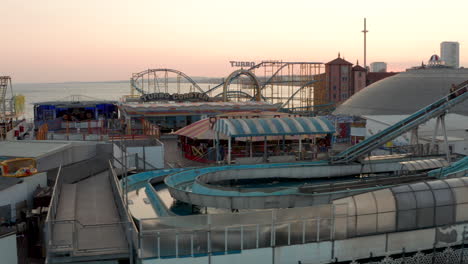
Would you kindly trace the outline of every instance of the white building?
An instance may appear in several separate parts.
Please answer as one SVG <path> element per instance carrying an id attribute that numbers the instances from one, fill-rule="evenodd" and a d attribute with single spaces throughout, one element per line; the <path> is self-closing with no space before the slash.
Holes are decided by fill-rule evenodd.
<path id="1" fill-rule="evenodd" d="M 448 66 L 454 67 L 455 68 L 459 68 L 459 43 L 457 42 L 443 42 L 440 44 L 441 54 L 441 59 L 446 62 L 444 63 Z"/>
<path id="2" fill-rule="evenodd" d="M 384 62 L 374 62 L 370 64 L 370 72 L 387 72 L 387 64 Z"/>

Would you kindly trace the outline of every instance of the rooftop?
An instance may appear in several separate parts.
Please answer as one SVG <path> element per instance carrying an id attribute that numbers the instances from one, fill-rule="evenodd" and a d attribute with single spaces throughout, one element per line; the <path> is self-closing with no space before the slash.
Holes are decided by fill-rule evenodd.
<path id="1" fill-rule="evenodd" d="M 452 84 L 460 84 L 468 79 L 468 69 L 458 69 L 442 68 L 434 69 L 435 68 L 420 69 L 408 70 L 380 81 L 373 83 L 352 96 L 335 110 L 334 114 L 351 115 L 355 116 L 370 115 L 400 115 L 411 114 L 420 109 L 447 95 Z M 468 116 L 468 100 L 453 108 L 450 112 Z"/>
<path id="2" fill-rule="evenodd" d="M 71 146 L 72 142 L 64 142 L 56 141 L 58 142 L 48 141 L 2 141 L 0 144 L 0 156 L 2 156 L 14 158 L 19 157 L 38 158 L 44 156 L 42 155 L 51 154 L 57 152 Z"/>

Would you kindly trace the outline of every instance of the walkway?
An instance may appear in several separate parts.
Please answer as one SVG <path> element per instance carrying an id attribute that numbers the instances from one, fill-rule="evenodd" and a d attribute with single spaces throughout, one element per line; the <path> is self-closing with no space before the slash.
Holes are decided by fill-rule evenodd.
<path id="1" fill-rule="evenodd" d="M 61 187 L 56 216 L 52 231 L 52 239 L 54 247 L 50 249 L 54 253 L 59 253 L 75 259 L 115 259 L 126 258 L 128 255 L 128 246 L 123 224 L 118 211 L 114 197 L 108 171 L 106 171 L 74 184 L 63 184 Z M 60 262 L 62 261 L 52 261 L 52 263 Z"/>

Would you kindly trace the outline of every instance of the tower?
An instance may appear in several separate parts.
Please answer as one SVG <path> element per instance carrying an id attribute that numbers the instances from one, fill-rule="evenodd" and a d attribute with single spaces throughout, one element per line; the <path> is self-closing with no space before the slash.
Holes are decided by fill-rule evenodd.
<path id="1" fill-rule="evenodd" d="M 443 42 L 440 44 L 441 54 L 441 58 L 445 63 L 445 65 L 456 68 L 459 68 L 459 43 L 457 42 Z"/>
<path id="2" fill-rule="evenodd" d="M 367 53 L 366 44 L 366 36 L 368 32 L 367 28 L 366 27 L 366 18 L 364 18 L 364 30 L 362 31 L 364 34 L 364 67 L 367 71 L 366 56 L 366 51 Z"/>

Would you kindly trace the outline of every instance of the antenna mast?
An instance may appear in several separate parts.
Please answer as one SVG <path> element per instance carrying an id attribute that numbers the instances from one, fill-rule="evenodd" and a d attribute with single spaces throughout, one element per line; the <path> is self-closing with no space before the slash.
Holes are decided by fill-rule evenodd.
<path id="1" fill-rule="evenodd" d="M 366 56 L 367 49 L 366 48 L 366 35 L 368 32 L 367 28 L 366 27 L 366 18 L 364 18 L 364 30 L 362 31 L 364 34 L 364 67 L 366 70 L 367 72 Z"/>

